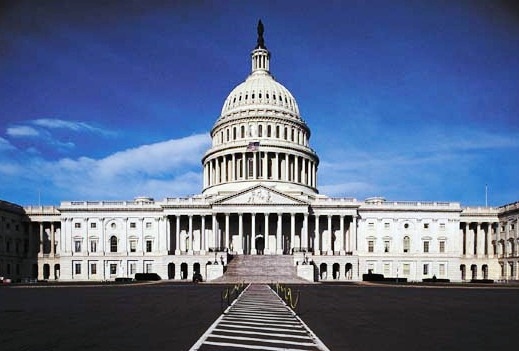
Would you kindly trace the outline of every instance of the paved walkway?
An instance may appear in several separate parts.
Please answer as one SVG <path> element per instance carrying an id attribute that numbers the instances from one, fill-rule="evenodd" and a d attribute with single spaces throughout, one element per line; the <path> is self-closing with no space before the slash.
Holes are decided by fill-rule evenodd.
<path id="1" fill-rule="evenodd" d="M 244 292 L 213 324 L 195 344 L 189 351 L 238 350 L 283 350 L 306 351 L 311 350 L 330 351 L 294 312 L 266 285 L 251 284 Z"/>

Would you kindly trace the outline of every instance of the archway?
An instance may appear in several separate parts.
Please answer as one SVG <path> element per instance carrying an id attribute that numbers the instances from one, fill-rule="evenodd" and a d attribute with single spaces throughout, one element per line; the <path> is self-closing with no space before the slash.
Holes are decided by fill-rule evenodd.
<path id="1" fill-rule="evenodd" d="M 466 267 L 463 263 L 462 265 L 460 265 L 461 276 L 461 280 L 463 281 L 466 280 Z"/>
<path id="2" fill-rule="evenodd" d="M 483 279 L 488 279 L 488 264 L 487 266 L 486 264 L 482 266 Z"/>
<path id="3" fill-rule="evenodd" d="M 187 279 L 188 275 L 188 266 L 186 262 L 182 263 L 180 269 L 181 267 L 181 279 Z"/>
<path id="4" fill-rule="evenodd" d="M 44 264 L 43 269 L 43 279 L 45 280 L 49 279 L 50 275 L 50 265 L 48 264 Z"/>
<path id="5" fill-rule="evenodd" d="M 470 269 L 471 269 L 471 279 L 477 279 L 477 265 L 473 264 Z"/>
<path id="6" fill-rule="evenodd" d="M 326 280 L 327 278 L 327 264 L 325 263 L 321 263 L 320 268 L 320 279 L 322 280 Z"/>
<path id="7" fill-rule="evenodd" d="M 60 264 L 55 264 L 54 267 L 54 279 L 57 280 L 59 279 L 60 275 Z"/>
<path id="8" fill-rule="evenodd" d="M 347 263 L 345 266 L 345 275 L 346 279 L 352 279 L 352 265 L 351 263 Z"/>
<path id="9" fill-rule="evenodd" d="M 193 267 L 194 273 L 200 274 L 200 263 L 196 262 Z"/>
<path id="10" fill-rule="evenodd" d="M 334 263 L 332 267 L 332 275 L 334 280 L 339 279 L 340 275 L 340 267 L 339 263 Z"/>
<path id="11" fill-rule="evenodd" d="M 258 235 L 255 240 L 255 244 L 258 256 L 259 255 L 263 255 L 264 253 L 264 249 L 265 245 L 264 236 L 262 235 Z"/>
<path id="12" fill-rule="evenodd" d="M 174 279 L 175 277 L 175 264 L 173 263 L 169 263 L 168 266 L 168 279 Z"/>

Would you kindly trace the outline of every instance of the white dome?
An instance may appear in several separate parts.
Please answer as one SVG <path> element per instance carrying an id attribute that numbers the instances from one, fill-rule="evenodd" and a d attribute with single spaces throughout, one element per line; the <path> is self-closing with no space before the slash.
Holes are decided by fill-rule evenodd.
<path id="1" fill-rule="evenodd" d="M 296 115 L 299 119 L 299 110 L 296 101 L 290 91 L 281 84 L 276 81 L 268 71 L 258 70 L 250 74 L 246 80 L 234 88 L 228 96 L 224 103 L 221 113 L 222 118 L 226 115 L 240 109 L 247 108 L 254 106 L 255 108 L 267 105 L 268 107 L 286 111 Z"/>

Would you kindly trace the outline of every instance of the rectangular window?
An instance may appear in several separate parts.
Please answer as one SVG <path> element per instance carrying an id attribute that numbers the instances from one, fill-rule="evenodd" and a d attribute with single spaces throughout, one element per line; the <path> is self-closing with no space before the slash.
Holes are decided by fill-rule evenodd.
<path id="1" fill-rule="evenodd" d="M 117 273 L 117 264 L 111 263 L 109 267 L 110 269 L 110 275 L 116 275 Z"/>
<path id="2" fill-rule="evenodd" d="M 439 267 L 439 275 L 441 276 L 445 276 L 445 264 L 440 264 Z"/>
<path id="3" fill-rule="evenodd" d="M 423 267 L 423 275 L 428 275 L 429 273 L 429 266 L 428 264 L 424 264 Z"/>
<path id="4" fill-rule="evenodd" d="M 145 273 L 152 273 L 152 263 L 146 263 L 145 266 Z"/>
<path id="5" fill-rule="evenodd" d="M 135 240 L 130 240 L 130 252 L 136 252 L 137 241 Z"/>
<path id="6" fill-rule="evenodd" d="M 388 263 L 384 263 L 384 273 L 383 273 L 386 277 L 390 275 L 390 264 Z"/>
<path id="7" fill-rule="evenodd" d="M 95 229 L 96 227 L 96 223 L 95 222 L 91 222 L 90 224 L 90 228 Z"/>
<path id="8" fill-rule="evenodd" d="M 375 228 L 374 227 L 374 223 L 373 222 L 369 222 L 368 224 L 368 228 L 371 229 Z"/>
<path id="9" fill-rule="evenodd" d="M 150 222 L 146 222 L 145 227 L 146 225 L 147 230 L 148 229 L 152 228 L 152 223 Z"/>
<path id="10" fill-rule="evenodd" d="M 403 266 L 403 275 L 405 276 L 409 276 L 410 274 L 410 264 L 406 263 L 404 263 Z"/>
<path id="11" fill-rule="evenodd" d="M 439 244 L 439 251 L 440 253 L 444 253 L 445 251 L 445 241 L 440 241 Z"/>
<path id="12" fill-rule="evenodd" d="M 368 243 L 368 252 L 374 252 L 374 242 L 373 240 L 369 240 Z"/>
<path id="13" fill-rule="evenodd" d="M 80 240 L 76 240 L 74 243 L 74 252 L 81 252 L 81 242 Z"/>
<path id="14" fill-rule="evenodd" d="M 136 263 L 132 262 L 131 264 L 130 262 L 129 269 L 129 273 L 130 275 L 134 275 L 136 272 Z"/>
<path id="15" fill-rule="evenodd" d="M 90 251 L 93 253 L 97 252 L 97 242 L 96 240 L 92 240 L 90 243 Z"/>
<path id="16" fill-rule="evenodd" d="M 97 267 L 96 263 L 91 263 L 90 266 L 90 271 L 91 275 L 96 275 L 97 273 Z"/>
<path id="17" fill-rule="evenodd" d="M 77 275 L 81 274 L 81 264 L 79 263 L 75 263 L 74 268 L 75 266 L 75 274 Z"/>
<path id="18" fill-rule="evenodd" d="M 424 223 L 424 229 L 429 229 L 429 223 Z"/>
<path id="19" fill-rule="evenodd" d="M 147 240 L 146 243 L 146 252 L 152 252 L 152 240 Z"/>
<path id="20" fill-rule="evenodd" d="M 428 253 L 429 251 L 429 241 L 424 241 L 423 244 L 423 251 L 424 253 Z"/>
<path id="21" fill-rule="evenodd" d="M 130 228 L 136 228 L 136 223 L 134 222 L 130 222 Z"/>
<path id="22" fill-rule="evenodd" d="M 446 226 L 445 227 L 445 223 L 440 223 L 440 230 L 445 230 Z"/>
<path id="23" fill-rule="evenodd" d="M 385 224 L 384 222 L 384 228 L 386 229 L 390 229 L 390 223 L 386 222 Z"/>
<path id="24" fill-rule="evenodd" d="M 74 224 L 74 228 L 78 229 L 81 228 L 81 223 L 79 222 L 77 222 Z"/>
<path id="25" fill-rule="evenodd" d="M 389 253 L 390 249 L 390 241 L 386 240 L 385 242 L 384 240 L 384 251 L 385 253 Z"/>

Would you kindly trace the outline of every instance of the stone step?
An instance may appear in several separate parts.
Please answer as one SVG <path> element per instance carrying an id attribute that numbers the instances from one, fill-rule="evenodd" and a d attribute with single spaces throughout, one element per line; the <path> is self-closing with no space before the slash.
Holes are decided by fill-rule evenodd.
<path id="1" fill-rule="evenodd" d="M 281 255 L 237 255 L 229 262 L 224 276 L 212 281 L 216 283 L 237 283 L 241 282 L 250 283 L 274 283 L 278 282 L 299 284 L 297 283 L 308 283 L 307 281 L 297 276 L 296 269 L 293 262 L 293 256 Z"/>

